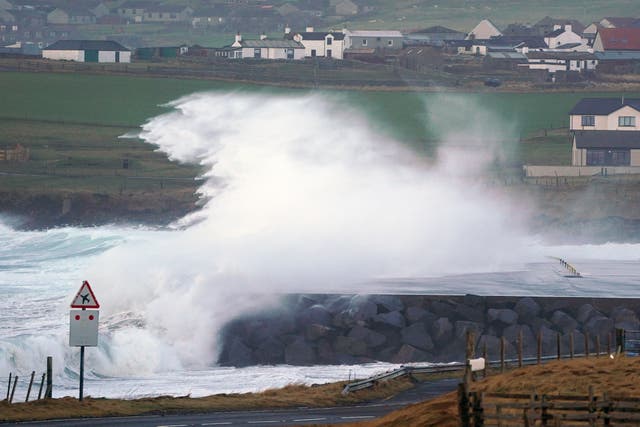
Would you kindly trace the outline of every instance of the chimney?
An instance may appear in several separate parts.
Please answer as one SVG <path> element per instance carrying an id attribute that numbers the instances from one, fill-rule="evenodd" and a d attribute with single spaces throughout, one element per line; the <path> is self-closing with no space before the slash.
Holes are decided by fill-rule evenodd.
<path id="1" fill-rule="evenodd" d="M 292 33 L 291 32 L 291 28 L 288 26 L 286 26 L 284 31 L 285 35 Z"/>
<path id="2" fill-rule="evenodd" d="M 558 24 L 554 24 L 553 28 L 554 32 L 556 30 L 558 30 L 562 28 L 562 26 Z"/>
<path id="3" fill-rule="evenodd" d="M 306 28 L 306 32 L 314 32 L 314 27 L 310 26 L 307 26 Z"/>
<path id="4" fill-rule="evenodd" d="M 263 32 L 260 36 L 260 40 L 266 40 L 267 38 L 266 34 Z"/>
<path id="5" fill-rule="evenodd" d="M 242 42 L 242 37 L 240 33 L 241 32 L 237 32 L 237 33 L 235 37 L 235 42 L 238 43 Z"/>
<path id="6" fill-rule="evenodd" d="M 565 24 L 564 27 L 565 32 L 572 32 L 572 25 L 570 24 Z"/>

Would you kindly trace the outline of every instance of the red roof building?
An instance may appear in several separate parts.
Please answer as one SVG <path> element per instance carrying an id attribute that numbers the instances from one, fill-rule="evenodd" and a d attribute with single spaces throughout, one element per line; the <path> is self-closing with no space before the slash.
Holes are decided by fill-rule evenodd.
<path id="1" fill-rule="evenodd" d="M 593 47 L 595 52 L 616 51 L 640 51 L 640 28 L 603 28 L 598 30 Z"/>

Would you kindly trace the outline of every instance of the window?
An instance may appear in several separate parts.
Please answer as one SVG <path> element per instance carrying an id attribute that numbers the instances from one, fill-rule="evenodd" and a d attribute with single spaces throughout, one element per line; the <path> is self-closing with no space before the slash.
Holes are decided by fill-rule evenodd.
<path id="1" fill-rule="evenodd" d="M 331 49 L 327 49 L 326 53 L 326 57 L 328 58 L 332 58 L 332 51 Z"/>
<path id="2" fill-rule="evenodd" d="M 328 45 L 332 45 L 333 38 L 332 37 L 328 37 L 326 40 L 326 44 Z"/>
<path id="3" fill-rule="evenodd" d="M 363 39 L 362 42 L 362 46 L 367 46 L 368 42 L 367 44 L 367 39 Z"/>
<path id="4" fill-rule="evenodd" d="M 581 122 L 582 126 L 595 126 L 595 116 L 591 115 L 583 115 L 581 119 Z"/>
<path id="5" fill-rule="evenodd" d="M 635 127 L 635 117 L 633 116 L 619 116 L 618 119 L 618 126 L 621 127 Z"/>
<path id="6" fill-rule="evenodd" d="M 389 47 L 393 46 L 393 40 L 388 40 L 387 44 Z"/>
<path id="7" fill-rule="evenodd" d="M 313 49 L 311 51 L 311 57 L 316 57 L 316 51 L 317 50 Z"/>
<path id="8" fill-rule="evenodd" d="M 255 48 L 254 51 L 254 58 L 259 59 L 261 58 L 261 49 L 259 48 Z"/>
<path id="9" fill-rule="evenodd" d="M 587 166 L 626 166 L 630 165 L 630 151 L 621 149 L 616 150 L 598 149 L 587 149 Z"/>
<path id="10" fill-rule="evenodd" d="M 286 48 L 286 53 L 287 59 L 294 59 L 294 49 L 292 48 L 288 48 L 287 50 Z"/>

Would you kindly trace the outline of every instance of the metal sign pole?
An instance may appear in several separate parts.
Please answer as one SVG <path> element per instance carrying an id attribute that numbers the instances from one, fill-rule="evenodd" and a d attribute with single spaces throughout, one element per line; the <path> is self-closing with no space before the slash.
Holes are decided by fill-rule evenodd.
<path id="1" fill-rule="evenodd" d="M 85 346 L 81 346 L 80 357 L 80 368 L 79 389 L 79 401 L 83 401 L 83 388 L 84 366 L 84 354 Z"/>

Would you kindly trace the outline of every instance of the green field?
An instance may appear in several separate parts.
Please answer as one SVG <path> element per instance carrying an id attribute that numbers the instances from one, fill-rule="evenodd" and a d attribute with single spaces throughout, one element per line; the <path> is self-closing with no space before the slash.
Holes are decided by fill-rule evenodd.
<path id="1" fill-rule="evenodd" d="M 74 74 L 16 73 L 0 72 L 0 92 L 4 96 L 0 108 L 0 146 L 22 143 L 32 150 L 32 161 L 24 164 L 0 163 L 0 171 L 34 174 L 55 172 L 60 175 L 93 175 L 106 182 L 110 192 L 132 184 L 115 175 L 138 174 L 142 176 L 193 177 L 197 172 L 196 168 L 174 165 L 137 140 L 123 140 L 116 137 L 143 124 L 147 119 L 167 111 L 162 105 L 182 96 L 201 91 L 228 91 L 303 96 L 311 91 L 293 89 L 271 88 L 211 81 Z M 402 141 L 422 152 L 431 153 L 440 141 L 471 147 L 486 144 L 502 144 L 509 163 L 566 164 L 569 160 L 568 111 L 585 94 L 575 93 L 441 93 L 324 91 L 342 114 L 365 114 L 376 131 Z M 130 159 L 130 169 L 123 172 L 121 163 L 124 158 Z M 589 94 L 586 96 L 618 96 L 618 94 Z M 61 179 L 59 185 L 67 187 L 68 183 Z M 0 184 L 7 185 L 9 180 L 5 179 Z M 85 180 L 94 187 L 97 183 Z"/>

